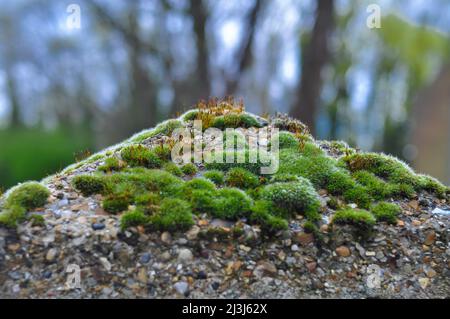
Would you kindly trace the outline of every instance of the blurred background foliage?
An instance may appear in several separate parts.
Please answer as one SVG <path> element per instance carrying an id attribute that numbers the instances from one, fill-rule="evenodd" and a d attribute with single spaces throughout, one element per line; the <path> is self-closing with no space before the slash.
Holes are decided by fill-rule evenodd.
<path id="1" fill-rule="evenodd" d="M 450 43 L 449 39 L 450 3 L 446 0 L 389 0 L 367 1 L 345 0 L 255 0 L 241 1 L 219 0 L 79 0 L 73 1 L 41 0 L 15 0 L 0 4 L 0 187 L 6 188 L 26 179 L 38 179 L 57 171 L 75 160 L 78 154 L 95 151 L 189 108 L 199 100 L 214 96 L 232 95 L 243 98 L 249 111 L 268 114 L 287 112 L 308 124 L 316 137 L 323 139 L 342 139 L 365 150 L 384 151 L 409 161 L 418 171 L 431 174 L 450 184 Z M 381 10 L 381 28 L 368 29 L 366 22 L 371 13 L 366 10 L 374 2 Z M 73 12 L 66 12 L 72 2 L 81 8 L 81 29 L 68 28 L 67 21 Z"/>

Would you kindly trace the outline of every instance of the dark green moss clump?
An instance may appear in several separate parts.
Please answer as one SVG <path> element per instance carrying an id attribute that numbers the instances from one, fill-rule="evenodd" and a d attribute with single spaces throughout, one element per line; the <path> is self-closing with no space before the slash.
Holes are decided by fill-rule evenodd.
<path id="1" fill-rule="evenodd" d="M 149 149 L 142 145 L 132 145 L 122 149 L 121 154 L 123 160 L 127 162 L 130 166 L 135 167 L 157 168 L 161 167 L 162 163 L 163 163 L 159 156 L 153 151 Z"/>
<path id="2" fill-rule="evenodd" d="M 242 168 L 237 167 L 229 170 L 225 176 L 225 182 L 228 186 L 241 188 L 243 189 L 254 188 L 259 185 L 259 177 L 254 174 Z"/>
<path id="3" fill-rule="evenodd" d="M 269 166 L 274 160 L 271 154 L 255 150 L 247 150 L 223 151 L 213 155 L 207 156 L 205 160 L 206 161 L 205 166 L 208 170 L 214 170 L 227 171 L 233 168 L 239 167 L 247 170 L 257 175 L 261 174 L 261 168 Z M 227 161 L 227 157 L 228 158 L 232 159 Z"/>
<path id="4" fill-rule="evenodd" d="M 32 214 L 29 218 L 32 224 L 32 226 L 38 226 L 42 227 L 45 226 L 45 220 L 43 216 L 39 214 Z"/>
<path id="5" fill-rule="evenodd" d="M 192 163 L 185 163 L 181 168 L 181 172 L 182 170 L 183 174 L 191 176 L 196 174 L 198 172 L 198 168 Z"/>
<path id="6" fill-rule="evenodd" d="M 164 164 L 163 169 L 168 172 L 178 177 L 183 175 L 183 173 L 181 169 L 175 163 L 171 162 L 168 162 Z"/>
<path id="7" fill-rule="evenodd" d="M 26 219 L 26 209 L 20 206 L 16 205 L 11 205 L 13 206 L 10 206 L 0 213 L 0 225 L 3 225 L 7 227 L 14 228 L 21 222 L 25 221 Z"/>
<path id="8" fill-rule="evenodd" d="M 263 189 L 261 193 L 261 198 L 274 203 L 275 206 L 284 210 L 291 216 L 296 213 L 303 214 L 309 219 L 314 221 L 320 219 L 320 216 L 318 212 L 320 205 L 319 197 L 309 180 L 303 179 L 301 181 L 293 182 L 279 182 L 267 185 Z"/>
<path id="9" fill-rule="evenodd" d="M 121 226 L 121 229 L 124 230 L 130 227 L 133 227 L 141 225 L 146 225 L 148 222 L 149 218 L 144 213 L 141 209 L 135 209 L 135 210 L 127 212 L 126 213 L 122 215 L 120 222 Z"/>
<path id="10" fill-rule="evenodd" d="M 106 191 L 107 185 L 105 181 L 102 177 L 98 176 L 90 175 L 78 175 L 73 178 L 72 183 L 76 190 L 82 193 L 82 195 L 86 197 L 96 194 L 101 194 Z"/>
<path id="11" fill-rule="evenodd" d="M 252 201 L 250 197 L 244 192 L 236 188 L 224 188 L 219 190 L 215 194 L 214 209 L 211 213 L 214 217 L 234 220 L 240 217 L 246 216 L 250 211 Z"/>
<path id="12" fill-rule="evenodd" d="M 105 159 L 105 163 L 102 165 L 98 167 L 98 170 L 106 173 L 108 172 L 119 171 L 123 169 L 126 165 L 125 163 L 114 157 L 110 157 Z"/>
<path id="13" fill-rule="evenodd" d="M 365 210 L 357 209 L 353 209 L 348 208 L 342 209 L 337 211 L 334 215 L 332 219 L 332 223 L 335 224 L 346 225 L 344 224 L 355 226 L 364 231 L 372 228 L 376 221 L 375 217 L 369 212 Z"/>
<path id="14" fill-rule="evenodd" d="M 31 210 L 45 205 L 50 194 L 49 190 L 44 186 L 39 183 L 35 182 L 28 182 L 18 186 L 11 191 L 6 200 L 6 206 L 9 207 L 14 206 L 18 206 L 22 207 L 27 210 Z"/>
<path id="15" fill-rule="evenodd" d="M 397 221 L 397 217 L 401 210 L 399 206 L 395 204 L 385 202 L 381 202 L 373 206 L 371 210 L 372 213 L 378 221 L 383 221 L 391 224 L 395 224 Z"/>
<path id="16" fill-rule="evenodd" d="M 204 178 L 208 179 L 215 183 L 217 185 L 222 185 L 224 182 L 224 174 L 222 171 L 216 170 L 210 170 L 212 171 L 207 171 L 203 174 Z"/>
<path id="17" fill-rule="evenodd" d="M 219 116 L 215 117 L 213 121 L 211 126 L 217 128 L 221 129 L 232 128 L 247 128 L 254 127 L 258 128 L 263 127 L 256 118 L 248 114 L 243 113 L 239 114 L 230 113 L 232 114 L 225 114 L 227 115 Z"/>
<path id="18" fill-rule="evenodd" d="M 113 195 L 109 196 L 103 200 L 103 209 L 108 212 L 111 213 L 118 213 L 123 211 L 128 210 L 128 207 L 131 201 L 130 197 L 126 194 L 121 194 L 117 195 Z"/>
<path id="19" fill-rule="evenodd" d="M 189 229 L 194 223 L 192 216 L 191 208 L 188 202 L 180 199 L 172 198 L 166 198 L 162 200 L 159 212 L 149 217 L 148 225 L 154 228 L 159 230 L 176 231 L 184 231 Z"/>
<path id="20" fill-rule="evenodd" d="M 273 206 L 273 203 L 268 201 L 263 200 L 259 200 L 252 206 L 251 211 L 250 220 L 255 223 L 260 224 L 264 232 L 270 233 L 274 233 L 288 228 L 288 221 L 278 216 L 273 216 L 272 212 L 277 209 Z"/>
<path id="21" fill-rule="evenodd" d="M 293 134 L 289 132 L 281 131 L 276 135 L 272 137 L 272 139 L 277 138 L 278 138 L 278 145 L 279 149 L 287 149 L 292 148 L 297 149 L 301 146 L 297 138 Z M 269 143 L 269 146 L 271 146 L 271 143 Z"/>

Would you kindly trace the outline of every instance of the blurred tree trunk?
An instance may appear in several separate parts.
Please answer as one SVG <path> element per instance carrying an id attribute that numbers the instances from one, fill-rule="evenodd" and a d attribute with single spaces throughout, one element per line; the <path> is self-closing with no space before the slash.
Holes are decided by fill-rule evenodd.
<path id="1" fill-rule="evenodd" d="M 330 58 L 329 37 L 334 28 L 334 0 L 317 0 L 316 16 L 314 26 L 309 41 L 307 41 L 306 46 L 302 46 L 301 79 L 299 82 L 297 102 L 291 109 L 291 115 L 299 119 L 303 122 L 308 125 L 312 133 L 315 133 L 315 122 L 319 104 L 322 85 L 321 73 L 325 65 L 329 62 Z"/>
<path id="2" fill-rule="evenodd" d="M 197 46 L 197 64 L 199 83 L 197 83 L 200 97 L 206 99 L 210 97 L 211 92 L 210 88 L 211 84 L 209 68 L 209 58 L 208 41 L 206 31 L 206 26 L 208 18 L 208 13 L 204 5 L 204 1 L 200 0 L 190 0 L 190 4 L 189 13 L 193 21 L 195 38 Z"/>
<path id="3" fill-rule="evenodd" d="M 15 80 L 11 71 L 7 69 L 6 74 L 7 94 L 9 99 L 11 111 L 10 120 L 9 126 L 13 128 L 20 127 L 22 123 L 20 113 L 20 107 L 16 86 Z"/>
<path id="4" fill-rule="evenodd" d="M 420 172 L 426 173 L 435 176 L 450 185 L 450 79 L 450 64 L 446 64 L 433 82 L 425 89 L 420 92 L 413 106 L 413 116 L 412 143 L 417 149 L 417 155 L 413 162 L 413 166 Z"/>
<path id="5" fill-rule="evenodd" d="M 242 36 L 241 42 L 238 48 L 237 53 L 235 65 L 237 65 L 236 71 L 231 77 L 227 79 L 226 88 L 226 95 L 231 95 L 235 94 L 238 88 L 241 79 L 246 70 L 251 66 L 253 58 L 252 53 L 255 34 L 258 17 L 263 6 L 263 0 L 255 0 L 253 7 L 250 10 L 244 22 L 245 27 L 242 29 L 248 32 Z"/>

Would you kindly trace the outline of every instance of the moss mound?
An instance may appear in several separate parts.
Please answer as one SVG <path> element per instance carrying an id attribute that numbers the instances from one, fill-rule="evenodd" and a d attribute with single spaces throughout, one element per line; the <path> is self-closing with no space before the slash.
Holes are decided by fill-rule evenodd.
<path id="1" fill-rule="evenodd" d="M 408 165 L 393 157 L 385 154 L 360 152 L 339 141 L 316 141 L 301 122 L 285 116 L 278 116 L 268 120 L 246 113 L 242 104 L 230 99 L 203 102 L 177 119 L 169 120 L 152 129 L 141 132 L 121 144 L 112 147 L 66 169 L 61 173 L 69 176 L 74 189 L 85 197 L 101 194 L 103 209 L 112 214 L 121 214 L 121 225 L 123 229 L 141 225 L 150 230 L 185 230 L 191 227 L 199 216 L 236 220 L 243 219 L 259 225 L 266 234 L 274 234 L 290 227 L 291 222 L 299 218 L 307 218 L 301 223 L 306 232 L 318 234 L 324 211 L 333 213 L 332 224 L 349 224 L 368 231 L 376 222 L 394 223 L 401 211 L 397 205 L 388 202 L 411 198 L 421 193 L 429 193 L 437 197 L 448 198 L 450 189 L 432 177 L 416 174 Z M 176 142 L 170 134 L 177 128 L 191 129 L 193 121 L 202 120 L 202 131 L 206 134 L 209 128 L 223 129 L 240 128 L 233 136 L 236 142 L 243 142 L 243 148 L 214 152 L 214 157 L 205 157 L 202 163 L 180 163 L 172 160 L 171 153 Z M 3 211 L 0 215 L 0 223 L 12 227 L 29 218 L 39 224 L 42 220 L 38 217 L 27 217 L 27 212 L 45 205 L 50 194 L 44 185 L 32 182 L 21 185 L 8 192 L 2 200 Z M 276 153 L 270 151 L 273 139 L 267 138 L 261 145 L 268 146 L 268 151 L 259 152 L 247 144 L 243 132 L 251 132 L 264 127 L 277 128 L 281 131 L 277 134 L 279 149 Z M 269 174 L 262 174 L 261 169 L 278 159 L 278 169 Z M 96 164 L 96 172 L 86 174 L 84 168 Z M 330 199 L 325 203 L 320 200 L 323 193 Z M 203 140 L 202 149 L 208 143 Z"/>

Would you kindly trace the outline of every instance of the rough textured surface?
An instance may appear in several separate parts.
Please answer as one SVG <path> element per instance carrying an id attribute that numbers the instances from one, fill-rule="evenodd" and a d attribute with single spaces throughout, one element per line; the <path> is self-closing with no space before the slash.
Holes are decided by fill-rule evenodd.
<path id="1" fill-rule="evenodd" d="M 400 206 L 401 210 L 396 224 L 376 223 L 371 235 L 364 239 L 353 238 L 353 225 L 329 225 L 335 210 L 330 207 L 331 195 L 324 189 L 319 190 L 322 218 L 318 234 L 309 233 L 303 228 L 305 217 L 297 214 L 290 220 L 288 229 L 277 233 L 269 238 L 255 225 L 246 220 L 230 221 L 212 218 L 206 214 L 194 216 L 195 225 L 186 232 L 150 232 L 141 226 L 120 230 L 120 215 L 113 215 L 103 211 L 101 194 L 84 197 L 74 190 L 71 181 L 74 176 L 95 171 L 104 163 L 104 154 L 118 152 L 120 147 L 111 148 L 44 181 L 51 193 L 48 205 L 29 213 L 40 214 L 45 217 L 45 226 L 33 226 L 31 221 L 20 224 L 17 229 L 0 227 L 0 297 L 9 298 L 270 298 L 450 298 L 449 202 L 426 192 L 420 192 L 413 198 L 391 200 Z M 70 274 L 70 265 L 77 265 L 81 271 L 81 280 L 78 289 L 67 285 Z M 168 138 L 163 134 L 154 135 L 144 132 L 148 138 L 138 140 L 144 145 L 155 145 Z M 333 147 L 328 153 L 336 157 L 342 155 Z M 321 147 L 327 151 L 328 143 L 322 143 Z M 236 226 L 243 231 L 236 234 Z"/>

